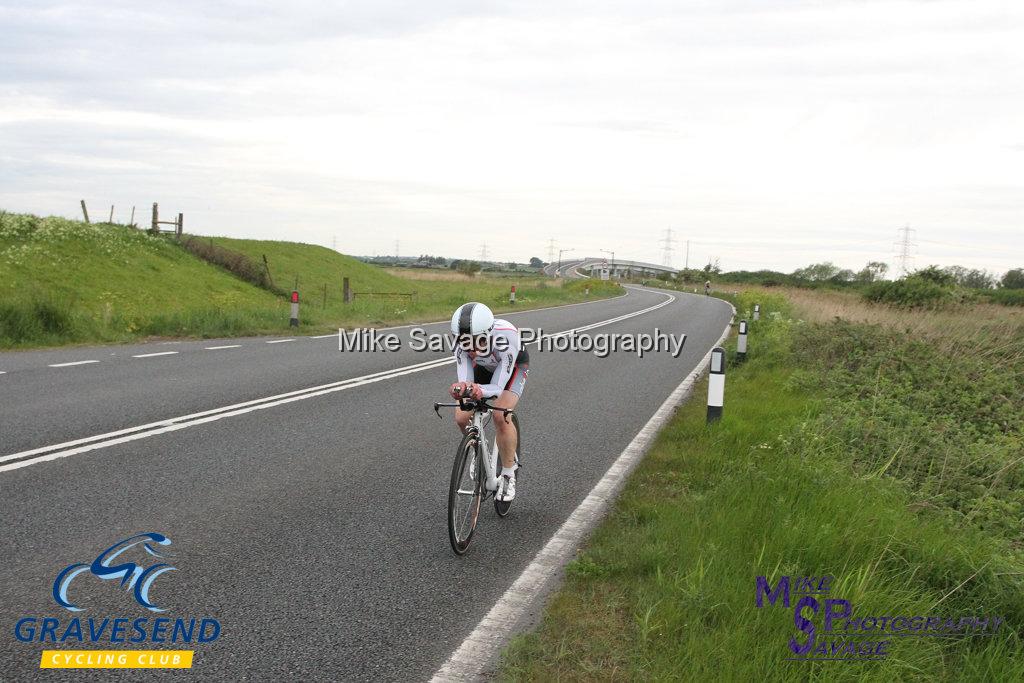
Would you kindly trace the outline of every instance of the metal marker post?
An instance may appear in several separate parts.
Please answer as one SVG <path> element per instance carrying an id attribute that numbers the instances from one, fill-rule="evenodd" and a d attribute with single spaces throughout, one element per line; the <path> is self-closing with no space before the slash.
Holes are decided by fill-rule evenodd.
<path id="1" fill-rule="evenodd" d="M 746 319 L 739 322 L 739 328 L 737 346 L 737 361 L 741 362 L 745 360 L 747 351 L 747 335 L 748 327 Z"/>
<path id="2" fill-rule="evenodd" d="M 755 304 L 754 306 L 753 315 L 753 320 L 755 321 L 759 321 L 760 317 L 760 308 L 759 304 Z"/>
<path id="3" fill-rule="evenodd" d="M 516 300 L 516 286 L 512 284 L 510 294 L 509 303 L 514 305 Z"/>
<path id="4" fill-rule="evenodd" d="M 721 347 L 715 347 L 711 353 L 708 389 L 707 423 L 712 423 L 720 419 L 723 412 L 725 381 L 725 350 Z"/>
<path id="5" fill-rule="evenodd" d="M 290 327 L 297 327 L 299 324 L 298 316 L 299 312 L 299 294 L 297 290 L 293 290 L 291 296 L 291 308 Z"/>

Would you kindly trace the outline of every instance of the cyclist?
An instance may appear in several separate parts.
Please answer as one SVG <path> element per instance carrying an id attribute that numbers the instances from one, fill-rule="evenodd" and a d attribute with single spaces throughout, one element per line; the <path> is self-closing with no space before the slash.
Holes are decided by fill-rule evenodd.
<path id="1" fill-rule="evenodd" d="M 516 327 L 506 320 L 496 318 L 485 304 L 470 301 L 456 309 L 451 320 L 451 329 L 456 338 L 455 355 L 458 381 L 450 386 L 452 398 L 494 399 L 489 402 L 496 407 L 514 409 L 522 394 L 527 379 L 529 358 Z M 516 441 L 515 425 L 497 417 L 493 422 L 496 428 L 498 449 L 502 466 L 496 499 L 504 502 L 511 501 L 515 497 Z M 456 409 L 455 421 L 462 433 L 472 421 L 472 412 Z"/>

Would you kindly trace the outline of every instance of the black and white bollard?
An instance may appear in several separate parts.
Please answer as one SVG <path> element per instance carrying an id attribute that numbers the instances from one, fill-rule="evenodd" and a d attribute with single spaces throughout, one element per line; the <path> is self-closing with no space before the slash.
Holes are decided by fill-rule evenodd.
<path id="1" fill-rule="evenodd" d="M 708 389 L 707 424 L 720 420 L 723 412 L 725 381 L 725 350 L 721 347 L 715 347 L 711 352 Z"/>
<path id="2" fill-rule="evenodd" d="M 511 287 L 509 303 L 514 305 L 516 300 L 516 287 L 517 286 L 513 285 Z"/>
<path id="3" fill-rule="evenodd" d="M 290 327 L 296 327 L 299 325 L 299 294 L 297 290 L 293 290 L 291 296 L 291 308 Z"/>
<path id="4" fill-rule="evenodd" d="M 753 313 L 753 321 L 759 321 L 760 317 L 760 308 L 759 304 L 755 304 L 754 306 Z"/>
<path id="5" fill-rule="evenodd" d="M 746 359 L 747 347 L 747 331 L 748 325 L 746 320 L 740 320 L 739 327 L 737 345 L 737 361 L 742 362 Z"/>

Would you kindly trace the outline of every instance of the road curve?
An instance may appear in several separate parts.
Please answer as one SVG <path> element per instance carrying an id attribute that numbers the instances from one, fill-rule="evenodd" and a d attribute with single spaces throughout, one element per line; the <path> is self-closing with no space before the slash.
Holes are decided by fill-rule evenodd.
<path id="1" fill-rule="evenodd" d="M 336 338 L 250 338 L 0 354 L 0 502 L 0 542 L 6 560 L 0 568 L 0 670 L 5 681 L 37 678 L 41 644 L 15 641 L 14 626 L 22 616 L 70 618 L 50 595 L 57 572 L 73 562 L 88 562 L 111 543 L 143 531 L 157 531 L 174 540 L 176 571 L 159 580 L 154 593 L 169 609 L 167 616 L 214 616 L 224 628 L 216 642 L 197 645 L 192 674 L 208 679 L 425 680 L 443 663 L 596 483 L 627 444 L 720 335 L 731 315 L 730 306 L 717 299 L 635 288 L 619 299 L 511 315 L 515 324 L 555 332 L 620 318 L 589 333 L 665 332 L 689 335 L 681 355 L 617 352 L 604 359 L 582 352 L 531 352 L 531 373 L 520 411 L 525 438 L 523 479 L 512 514 L 502 521 L 487 506 L 471 551 L 461 558 L 450 553 L 445 525 L 447 485 L 457 435 L 450 419 L 438 420 L 429 406 L 441 398 L 455 371 L 443 352 L 339 353 Z M 76 598 L 89 609 L 77 616 L 152 616 L 115 585 L 86 577 L 75 581 Z M 103 645 L 58 644 L 44 646 L 99 650 Z"/>

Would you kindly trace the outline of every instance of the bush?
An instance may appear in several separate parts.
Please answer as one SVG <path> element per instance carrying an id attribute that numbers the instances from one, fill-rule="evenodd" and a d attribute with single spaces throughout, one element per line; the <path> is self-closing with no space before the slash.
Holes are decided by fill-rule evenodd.
<path id="1" fill-rule="evenodd" d="M 982 297 L 990 302 L 1008 306 L 1024 306 L 1024 289 L 1001 289 L 997 290 L 990 290 L 982 293 Z"/>
<path id="2" fill-rule="evenodd" d="M 203 260 L 227 270 L 241 279 L 254 285 L 282 296 L 287 296 L 287 292 L 273 285 L 265 267 L 253 259 L 244 254 L 214 244 L 212 240 L 206 241 L 196 237 L 189 237 L 182 242 L 183 248 Z"/>
<path id="3" fill-rule="evenodd" d="M 863 291 L 863 297 L 868 301 L 876 303 L 883 303 L 910 308 L 937 306 L 954 300 L 952 289 L 920 276 L 915 275 L 894 281 L 884 281 L 873 283 Z"/>

